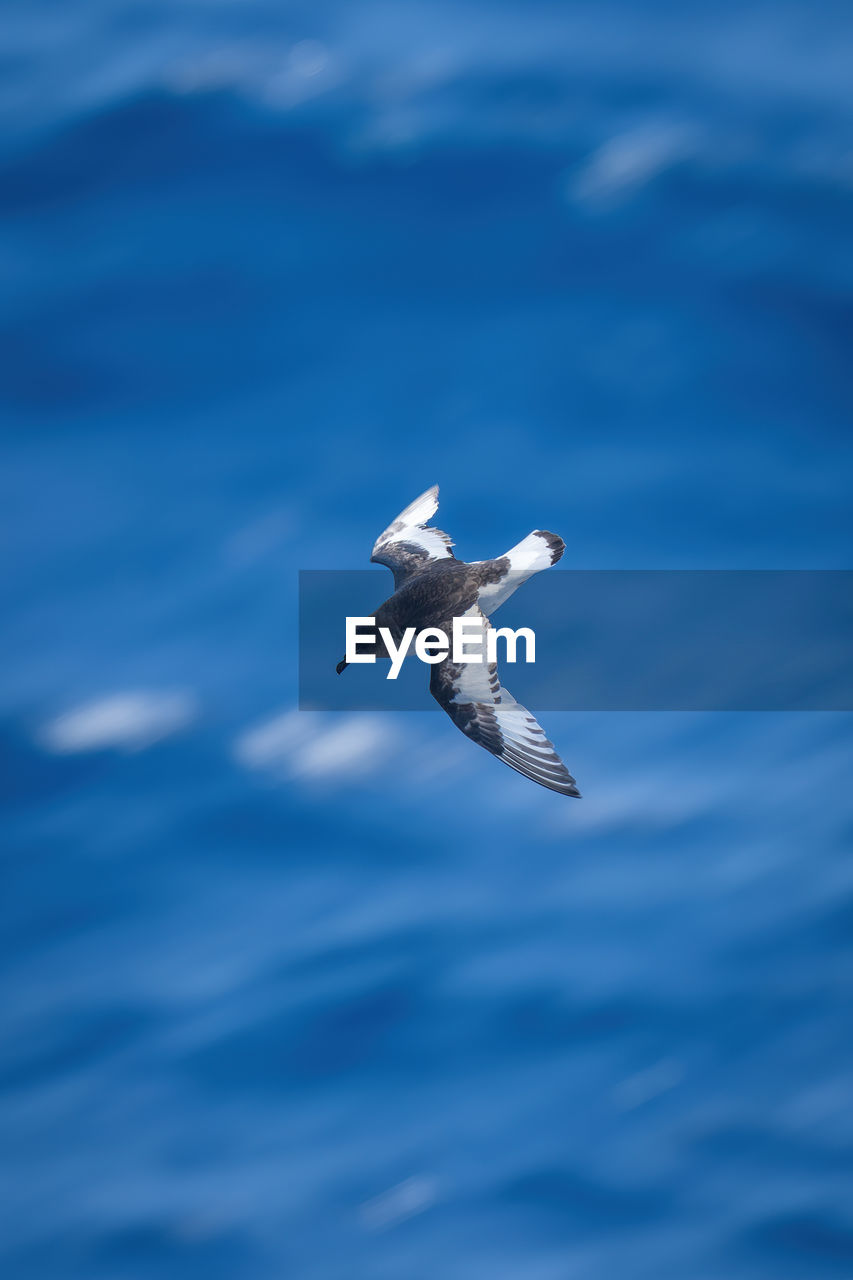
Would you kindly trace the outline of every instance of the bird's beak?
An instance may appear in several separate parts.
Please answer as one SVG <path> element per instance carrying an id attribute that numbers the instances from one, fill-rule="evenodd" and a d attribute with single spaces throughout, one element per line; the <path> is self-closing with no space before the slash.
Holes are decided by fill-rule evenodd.
<path id="1" fill-rule="evenodd" d="M 337 674 L 341 674 L 344 669 L 349 665 L 346 659 L 344 657 L 336 666 L 336 670 Z"/>

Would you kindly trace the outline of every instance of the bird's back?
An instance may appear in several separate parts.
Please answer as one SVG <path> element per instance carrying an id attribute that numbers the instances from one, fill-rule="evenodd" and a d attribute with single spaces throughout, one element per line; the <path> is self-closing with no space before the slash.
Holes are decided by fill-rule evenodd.
<path id="1" fill-rule="evenodd" d="M 392 634 L 413 626 L 419 631 L 429 627 L 440 627 L 449 631 L 453 618 L 461 616 L 476 603 L 480 580 L 475 568 L 455 559 L 431 562 L 420 572 L 407 580 L 377 611 L 377 625 L 391 626 Z"/>

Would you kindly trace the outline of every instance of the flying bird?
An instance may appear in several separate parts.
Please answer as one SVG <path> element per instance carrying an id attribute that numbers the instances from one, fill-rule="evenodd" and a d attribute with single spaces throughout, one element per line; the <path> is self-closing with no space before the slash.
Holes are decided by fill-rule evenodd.
<path id="1" fill-rule="evenodd" d="M 392 569 L 395 591 L 375 612 L 376 628 L 386 627 L 398 646 L 407 627 L 451 630 L 453 618 L 468 618 L 468 645 L 476 645 L 476 621 L 480 623 L 481 654 L 485 655 L 489 617 L 528 577 L 557 563 L 566 547 L 560 536 L 537 529 L 497 559 L 466 563 L 454 557 L 450 536 L 427 523 L 438 509 L 438 486 L 434 485 L 409 505 L 380 535 L 373 548 L 370 561 Z M 567 796 L 580 797 L 576 783 L 533 715 L 500 684 L 496 663 L 484 660 L 455 664 L 449 656 L 431 666 L 430 692 L 461 731 L 513 769 L 540 785 Z M 381 639 L 377 637 L 377 653 L 388 657 Z M 336 668 L 339 675 L 349 663 L 343 658 Z"/>

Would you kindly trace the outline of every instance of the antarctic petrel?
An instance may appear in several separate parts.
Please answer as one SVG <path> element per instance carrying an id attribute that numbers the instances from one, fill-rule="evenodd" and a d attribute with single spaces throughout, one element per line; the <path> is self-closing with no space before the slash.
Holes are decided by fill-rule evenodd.
<path id="1" fill-rule="evenodd" d="M 483 655 L 490 616 L 528 577 L 558 562 L 566 546 L 561 538 L 551 532 L 536 530 L 499 558 L 468 563 L 454 557 L 449 535 L 427 524 L 438 508 L 438 488 L 436 484 L 411 503 L 382 533 L 373 547 L 371 561 L 390 567 L 394 576 L 395 593 L 375 611 L 375 628 L 386 627 L 398 646 L 407 627 L 451 630 L 453 618 L 468 618 L 469 652 L 476 652 L 476 620 L 480 623 Z M 431 666 L 430 691 L 460 730 L 516 771 L 547 788 L 572 797 L 580 796 L 574 780 L 534 717 L 501 686 L 495 662 L 479 661 L 454 664 L 450 655 Z M 377 639 L 377 653 L 387 657 L 382 641 Z M 348 664 L 345 658 L 336 666 L 339 674 Z"/>

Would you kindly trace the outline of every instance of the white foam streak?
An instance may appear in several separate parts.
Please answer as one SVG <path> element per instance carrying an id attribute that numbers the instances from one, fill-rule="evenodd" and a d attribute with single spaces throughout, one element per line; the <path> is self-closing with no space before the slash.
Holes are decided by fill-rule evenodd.
<path id="1" fill-rule="evenodd" d="M 689 154 L 691 147 L 686 130 L 673 124 L 661 124 L 631 131 L 612 137 L 596 150 L 587 162 L 569 183 L 568 194 L 575 201 L 589 205 L 610 203 L 625 198 L 650 182 L 668 168 Z"/>
<path id="2" fill-rule="evenodd" d="M 425 1211 L 434 1205 L 438 1198 L 438 1184 L 435 1178 L 424 1175 L 418 1175 L 409 1178 L 362 1205 L 360 1215 L 363 1226 L 374 1231 L 383 1230 Z"/>
<path id="3" fill-rule="evenodd" d="M 125 691 L 91 701 L 66 712 L 44 725 L 39 734 L 39 740 L 46 749 L 57 754 L 72 754 L 111 749 L 129 751 L 142 750 L 186 727 L 195 717 L 197 708 L 194 697 L 186 692 Z"/>
<path id="4" fill-rule="evenodd" d="M 237 738 L 233 747 L 234 756 L 244 767 L 284 778 L 331 779 L 365 776 L 377 772 L 385 765 L 396 742 L 396 734 L 386 720 L 374 715 L 361 714 L 330 718 L 316 712 L 287 711 L 248 729 Z"/>

